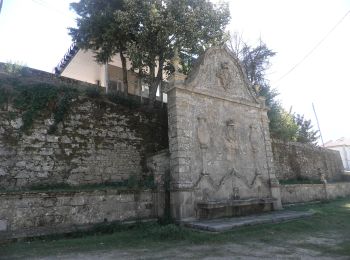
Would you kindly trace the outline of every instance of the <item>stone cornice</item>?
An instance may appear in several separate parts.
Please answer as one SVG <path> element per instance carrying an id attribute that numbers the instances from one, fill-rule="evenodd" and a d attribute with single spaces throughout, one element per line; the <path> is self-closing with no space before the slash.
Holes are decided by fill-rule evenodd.
<path id="1" fill-rule="evenodd" d="M 175 89 L 180 90 L 186 92 L 191 95 L 195 94 L 205 96 L 205 97 L 219 99 L 225 101 L 231 102 L 242 105 L 255 108 L 258 109 L 262 109 L 266 111 L 270 110 L 265 106 L 265 105 L 253 103 L 247 101 L 242 99 L 227 97 L 229 96 L 217 95 L 213 93 L 210 93 L 193 89 L 190 90 L 185 87 L 181 82 L 175 82 L 175 84 L 170 85 L 166 91 L 167 94 Z"/>

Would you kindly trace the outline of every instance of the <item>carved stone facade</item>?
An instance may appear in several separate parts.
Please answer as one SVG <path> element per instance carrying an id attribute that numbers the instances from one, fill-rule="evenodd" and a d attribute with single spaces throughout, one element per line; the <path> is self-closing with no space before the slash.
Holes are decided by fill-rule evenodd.
<path id="1" fill-rule="evenodd" d="M 197 207 L 198 203 L 217 201 L 228 201 L 240 199 L 275 199 L 274 208 L 277 209 L 281 207 L 279 188 L 279 183 L 275 176 L 268 123 L 267 110 L 263 100 L 257 98 L 251 91 L 246 77 L 238 60 L 225 48 L 211 48 L 201 57 L 196 66 L 186 80 L 174 80 L 167 91 L 168 99 L 169 145 L 170 152 L 171 196 L 172 215 L 177 219 L 193 218 L 198 217 Z"/>

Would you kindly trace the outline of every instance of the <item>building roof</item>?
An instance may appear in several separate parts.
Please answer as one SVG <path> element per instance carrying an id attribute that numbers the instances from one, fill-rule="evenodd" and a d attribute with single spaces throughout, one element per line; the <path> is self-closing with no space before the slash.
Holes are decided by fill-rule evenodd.
<path id="1" fill-rule="evenodd" d="M 324 146 L 326 147 L 330 147 L 345 146 L 350 146 L 350 138 L 341 137 L 340 139 L 334 140 L 336 141 L 331 140 L 327 142 L 326 142 Z"/>
<path id="2" fill-rule="evenodd" d="M 72 44 L 65 55 L 64 56 L 60 62 L 54 69 L 56 75 L 60 75 L 70 62 L 77 53 L 79 50 L 79 49 L 75 43 L 72 43 Z"/>

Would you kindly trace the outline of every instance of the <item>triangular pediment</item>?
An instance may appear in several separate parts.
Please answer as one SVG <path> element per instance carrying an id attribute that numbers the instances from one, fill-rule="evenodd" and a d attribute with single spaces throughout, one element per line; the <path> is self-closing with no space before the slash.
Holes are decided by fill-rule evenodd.
<path id="1" fill-rule="evenodd" d="M 186 88 L 207 94 L 217 96 L 221 96 L 232 99 L 243 100 L 256 104 L 260 104 L 252 90 L 251 86 L 237 57 L 226 47 L 215 47 L 207 50 L 198 60 L 192 71 L 187 78 L 185 84 Z"/>

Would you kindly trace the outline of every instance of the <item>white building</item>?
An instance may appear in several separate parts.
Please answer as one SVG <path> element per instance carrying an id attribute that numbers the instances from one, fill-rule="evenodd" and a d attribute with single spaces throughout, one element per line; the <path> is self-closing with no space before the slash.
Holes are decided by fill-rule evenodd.
<path id="1" fill-rule="evenodd" d="M 115 91 L 122 92 L 126 92 L 131 95 L 135 95 L 139 96 L 148 97 L 148 86 L 143 84 L 137 73 L 131 71 L 131 63 L 127 58 L 128 82 L 128 89 L 126 90 L 123 83 L 123 73 L 121 60 L 119 55 L 114 56 L 108 64 L 100 64 L 95 61 L 94 53 L 92 51 L 79 49 L 74 43 L 59 64 L 59 65 L 55 67 L 55 74 L 61 76 L 74 79 L 85 82 L 98 85 L 106 89 L 106 92 Z M 161 100 L 160 91 L 158 88 L 157 95 L 157 99 L 166 102 L 166 94 L 163 94 Z"/>
<path id="2" fill-rule="evenodd" d="M 350 139 L 348 139 L 343 137 L 335 141 L 331 140 L 331 141 L 326 142 L 324 146 L 329 149 L 335 150 L 340 152 L 340 153 L 344 167 L 344 168 L 346 171 L 350 171 Z"/>

